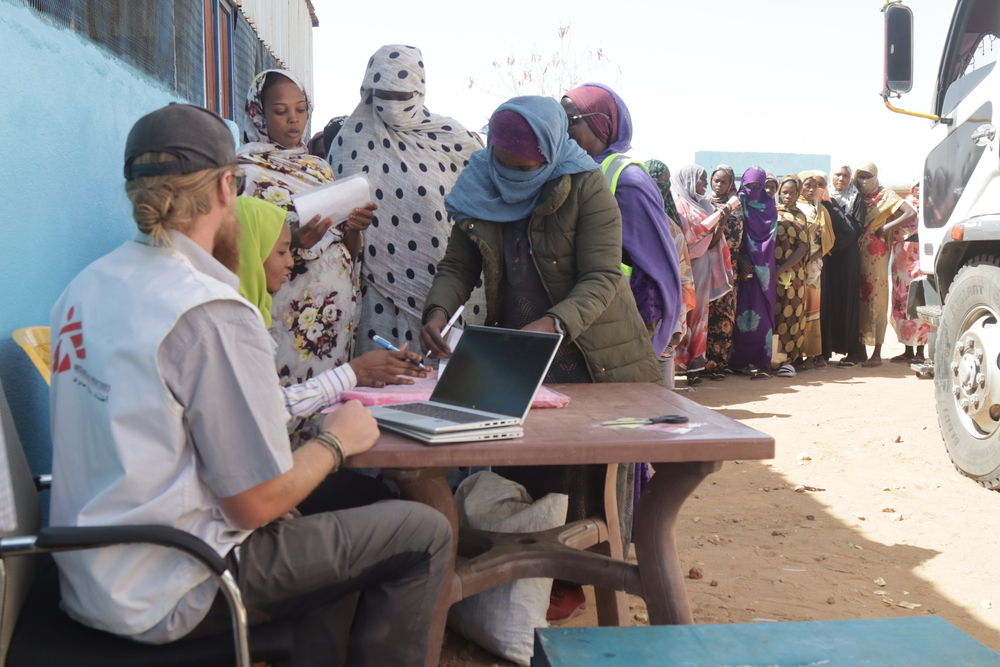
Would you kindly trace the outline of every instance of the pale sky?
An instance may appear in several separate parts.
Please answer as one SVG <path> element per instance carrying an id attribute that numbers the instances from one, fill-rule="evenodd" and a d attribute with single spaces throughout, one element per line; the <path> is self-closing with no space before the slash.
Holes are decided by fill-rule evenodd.
<path id="1" fill-rule="evenodd" d="M 496 106 L 514 94 L 540 94 L 540 90 L 513 91 L 510 80 L 491 64 L 528 58 L 534 52 L 547 59 L 561 50 L 576 71 L 565 78 L 569 85 L 595 81 L 612 86 L 630 108 L 635 129 L 631 155 L 637 159 L 661 158 L 675 171 L 702 150 L 831 154 L 834 163 L 875 161 L 884 184 L 908 184 L 919 177 L 931 134 L 931 122 L 888 112 L 881 99 L 883 33 L 882 0 L 715 0 L 711 2 L 663 1 L 657 6 L 636 0 L 555 2 L 505 0 L 497 3 L 439 0 L 417 3 L 394 0 L 351 2 L 313 0 L 321 25 L 314 30 L 314 132 L 334 115 L 350 114 L 359 101 L 359 88 L 369 56 L 383 44 L 402 43 L 420 47 L 427 70 L 427 108 L 436 113 L 452 116 L 471 129 L 480 129 Z M 915 16 L 914 89 L 894 105 L 930 113 L 933 83 L 954 3 L 947 0 L 909 0 Z M 558 39 L 559 27 L 571 26 L 566 39 Z M 600 50 L 608 60 L 599 62 L 593 54 Z"/>

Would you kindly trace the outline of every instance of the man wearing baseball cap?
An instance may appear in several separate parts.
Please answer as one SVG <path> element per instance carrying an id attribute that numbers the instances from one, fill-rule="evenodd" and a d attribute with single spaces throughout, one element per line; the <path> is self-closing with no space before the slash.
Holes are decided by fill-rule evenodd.
<path id="1" fill-rule="evenodd" d="M 348 457 L 371 448 L 379 433 L 370 413 L 355 400 L 327 416 L 322 433 L 292 453 L 285 427 L 287 417 L 266 329 L 254 307 L 237 294 L 238 225 L 233 208 L 241 180 L 230 132 L 217 114 L 196 106 L 172 103 L 139 119 L 125 144 L 125 187 L 140 234 L 86 268 L 72 280 L 53 308 L 52 432 L 54 448 L 51 525 L 167 524 L 198 536 L 235 565 L 251 624 L 289 617 L 298 634 L 294 665 L 335 664 L 340 649 L 332 644 L 332 629 L 351 620 L 336 617 L 335 604 L 349 593 L 361 592 L 347 648 L 350 665 L 412 665 L 423 663 L 433 611 L 450 557 L 451 530 L 443 516 L 422 504 L 391 500 L 360 508 L 293 517 L 296 506 Z M 144 642 L 164 643 L 186 636 L 226 632 L 230 623 L 213 578 L 193 560 L 175 550 L 139 545 L 57 554 L 64 610 L 84 624 Z"/>

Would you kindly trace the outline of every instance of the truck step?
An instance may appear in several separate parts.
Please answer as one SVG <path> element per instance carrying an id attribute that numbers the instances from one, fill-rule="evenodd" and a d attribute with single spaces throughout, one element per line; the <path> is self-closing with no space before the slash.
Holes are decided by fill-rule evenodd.
<path id="1" fill-rule="evenodd" d="M 934 326 L 938 326 L 942 311 L 942 305 L 923 305 L 916 308 L 917 313 L 920 318 L 925 320 Z"/>

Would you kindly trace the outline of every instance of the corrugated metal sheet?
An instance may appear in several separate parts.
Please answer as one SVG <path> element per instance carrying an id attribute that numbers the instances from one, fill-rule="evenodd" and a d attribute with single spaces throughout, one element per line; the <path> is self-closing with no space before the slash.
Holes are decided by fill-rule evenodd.
<path id="1" fill-rule="evenodd" d="M 50 20 L 88 38 L 149 75 L 184 99 L 204 102 L 205 75 L 204 70 L 203 1 L 197 0 L 0 0 L 7 3 L 31 7 Z M 233 88 L 236 118 L 241 120 L 246 93 L 256 73 L 265 69 L 277 67 L 291 69 L 303 82 L 312 95 L 312 28 L 316 19 L 311 3 L 306 0 L 244 0 L 230 3 L 240 9 L 236 12 L 232 38 L 233 60 Z"/>
<path id="2" fill-rule="evenodd" d="M 312 54 L 312 30 L 314 13 L 310 4 L 303 0 L 242 0 L 237 4 L 260 38 L 278 60 L 302 81 L 311 97 L 313 89 Z"/>
<path id="3" fill-rule="evenodd" d="M 235 103 L 235 119 L 241 127 L 246 127 L 248 122 L 245 117 L 245 102 L 247 93 L 257 73 L 264 70 L 283 67 L 265 47 L 254 32 L 244 15 L 240 14 L 236 18 L 235 33 L 233 41 L 233 80 Z"/>
<path id="4" fill-rule="evenodd" d="M 166 2 L 159 0 L 12 0 L 16 4 L 29 6 L 54 21 L 90 39 L 138 68 L 187 99 L 202 100 L 204 87 L 202 6 L 200 2 L 185 0 Z"/>

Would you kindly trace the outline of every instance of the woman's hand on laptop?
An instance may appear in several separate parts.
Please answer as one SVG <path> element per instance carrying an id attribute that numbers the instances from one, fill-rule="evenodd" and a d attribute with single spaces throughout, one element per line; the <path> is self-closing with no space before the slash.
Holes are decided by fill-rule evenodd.
<path id="1" fill-rule="evenodd" d="M 345 457 L 349 457 L 369 450 L 374 444 L 379 436 L 379 431 L 377 423 L 369 410 L 360 401 L 350 400 L 333 412 L 326 415 L 323 421 L 322 429 L 331 432 L 338 437 L 343 448 Z"/>
<path id="2" fill-rule="evenodd" d="M 436 308 L 429 313 L 427 317 L 427 321 L 421 329 L 420 338 L 423 349 L 427 351 L 431 357 L 439 359 L 447 357 L 451 354 L 451 349 L 441 335 L 441 332 L 448 322 L 448 315 L 442 308 Z"/>
<path id="3" fill-rule="evenodd" d="M 388 384 L 413 384 L 414 381 L 405 376 L 424 378 L 428 373 L 419 366 L 421 359 L 419 355 L 406 350 L 407 343 L 398 351 L 392 351 L 383 349 L 371 351 L 354 359 L 349 362 L 357 378 L 359 386 L 382 387 Z"/>

